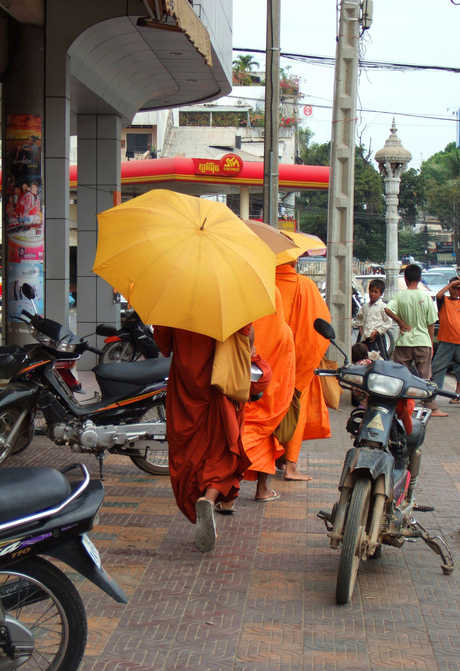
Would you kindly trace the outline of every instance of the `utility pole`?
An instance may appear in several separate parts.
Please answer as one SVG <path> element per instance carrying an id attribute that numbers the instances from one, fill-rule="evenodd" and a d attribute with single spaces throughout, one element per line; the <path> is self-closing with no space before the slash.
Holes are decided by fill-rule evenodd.
<path id="1" fill-rule="evenodd" d="M 264 152 L 263 214 L 264 222 L 277 228 L 278 222 L 279 138 L 279 89 L 280 67 L 280 0 L 267 0 L 266 64 Z"/>
<path id="2" fill-rule="evenodd" d="M 328 204 L 326 301 L 330 310 L 337 341 L 348 355 L 351 350 L 351 329 L 353 230 L 354 181 L 354 167 L 357 87 L 360 23 L 365 30 L 372 24 L 372 3 L 368 0 L 342 0 L 340 7 L 339 33 L 337 39 L 331 144 L 330 179 Z"/>

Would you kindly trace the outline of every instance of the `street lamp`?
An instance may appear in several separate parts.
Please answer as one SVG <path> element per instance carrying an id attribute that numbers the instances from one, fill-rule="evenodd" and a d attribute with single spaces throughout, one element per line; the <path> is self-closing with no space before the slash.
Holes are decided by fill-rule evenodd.
<path id="1" fill-rule="evenodd" d="M 385 268 L 386 280 L 385 297 L 388 301 L 398 291 L 398 276 L 399 272 L 398 257 L 398 224 L 399 218 L 398 209 L 401 175 L 412 158 L 410 152 L 403 147 L 400 139 L 396 134 L 397 130 L 394 117 L 390 133 L 383 148 L 376 152 L 375 159 L 378 163 L 380 172 L 384 174 L 384 186 L 386 202 L 386 259 Z"/>

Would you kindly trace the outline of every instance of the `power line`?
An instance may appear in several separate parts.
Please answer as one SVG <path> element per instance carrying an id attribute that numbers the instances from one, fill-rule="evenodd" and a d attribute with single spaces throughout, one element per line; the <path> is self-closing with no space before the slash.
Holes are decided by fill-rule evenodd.
<path id="1" fill-rule="evenodd" d="M 456 74 L 460 73 L 460 68 L 448 66 L 442 66 L 415 64 L 399 63 L 382 61 L 360 60 L 359 64 L 362 68 L 396 70 L 401 71 L 414 70 L 430 70 L 450 72 Z M 331 57 L 283 52 L 280 52 L 280 56 L 292 60 L 320 65 L 335 66 L 335 58 Z M 261 53 L 265 54 L 265 50 L 261 49 L 243 49 L 234 47 L 233 51 L 252 53 Z"/>

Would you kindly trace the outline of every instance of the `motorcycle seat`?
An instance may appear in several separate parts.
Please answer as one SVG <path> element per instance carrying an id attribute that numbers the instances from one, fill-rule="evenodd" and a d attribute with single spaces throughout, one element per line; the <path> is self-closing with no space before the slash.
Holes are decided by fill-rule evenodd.
<path id="1" fill-rule="evenodd" d="M 40 512 L 56 506 L 71 495 L 71 487 L 69 482 L 62 473 L 51 468 L 41 467 L 13 467 L 0 469 L 0 523 L 8 522 Z"/>
<path id="2" fill-rule="evenodd" d="M 102 379 L 130 383 L 138 386 L 142 386 L 163 380 L 168 377 L 171 362 L 171 358 L 156 358 L 133 362 L 101 364 L 96 366 L 93 371 L 97 377 Z"/>

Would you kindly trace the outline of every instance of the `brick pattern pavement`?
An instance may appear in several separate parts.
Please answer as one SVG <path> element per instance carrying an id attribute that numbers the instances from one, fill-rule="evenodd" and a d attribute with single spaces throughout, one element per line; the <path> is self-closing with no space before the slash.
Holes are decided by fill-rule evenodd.
<path id="1" fill-rule="evenodd" d="M 352 443 L 344 428 L 351 407 L 345 404 L 342 410 L 331 413 L 332 439 L 304 444 L 300 465 L 315 478 L 310 484 L 286 482 L 276 475 L 270 483 L 282 495 L 280 500 L 264 504 L 254 502 L 255 483 L 244 483 L 235 515 L 218 517 L 219 541 L 214 551 L 204 556 L 194 548 L 194 527 L 177 511 L 168 478 L 144 475 L 126 458 L 108 456 L 105 462 L 106 496 L 99 524 L 91 535 L 101 553 L 104 565 L 129 595 L 127 606 L 117 604 L 91 584 L 72 573 L 86 605 L 90 630 L 88 644 L 81 671 L 362 671 L 452 671 L 460 669 L 460 639 L 459 634 L 460 572 L 444 577 L 438 557 L 421 541 L 398 549 L 385 547 L 382 559 L 361 564 L 353 599 L 347 606 L 336 606 L 334 596 L 339 553 L 329 548 L 325 527 L 315 515 L 319 509 L 330 509 L 337 497 L 337 484 L 345 451 Z M 425 447 L 417 501 L 435 505 L 437 511 L 420 516 L 422 524 L 445 535 L 455 556 L 460 557 L 459 511 L 460 495 L 460 407 L 449 406 L 449 418 L 431 419 Z M 53 446 L 41 436 L 21 455 L 9 461 L 9 465 L 40 464 L 59 466 L 79 460 L 87 464 L 93 477 L 99 476 L 96 459 Z"/>

